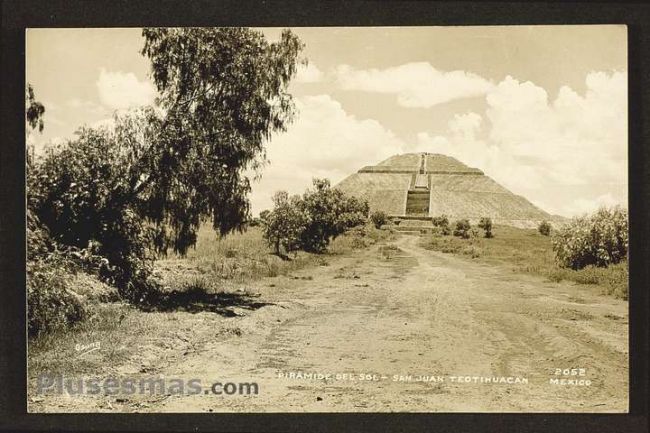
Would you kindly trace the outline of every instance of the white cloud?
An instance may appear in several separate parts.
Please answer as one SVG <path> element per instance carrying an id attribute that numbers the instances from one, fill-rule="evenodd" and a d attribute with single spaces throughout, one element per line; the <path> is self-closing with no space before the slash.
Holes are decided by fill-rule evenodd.
<path id="1" fill-rule="evenodd" d="M 429 62 L 416 62 L 383 69 L 356 70 L 347 65 L 341 65 L 336 70 L 337 81 L 343 89 L 390 94 L 395 94 L 400 105 L 407 107 L 430 107 L 457 99 L 483 96 L 493 88 L 493 83 L 473 73 L 459 70 L 447 72 L 436 69 Z"/>
<path id="2" fill-rule="evenodd" d="M 468 164 L 482 169 L 493 178 L 514 192 L 523 195 L 535 203 L 544 203 L 546 211 L 570 215 L 597 208 L 599 204 L 626 203 L 625 187 L 627 180 L 627 75 L 619 72 L 610 73 L 592 72 L 585 77 L 586 91 L 583 96 L 568 87 L 562 87 L 554 100 L 550 100 L 546 91 L 530 82 L 520 82 L 508 76 L 486 95 L 488 106 L 484 117 L 472 112 L 455 116 L 449 123 L 445 136 L 434 136 L 427 133 L 419 134 L 415 150 L 449 154 Z M 601 192 L 597 198 L 577 200 L 562 193 L 563 189 L 583 192 L 587 189 Z"/>
<path id="3" fill-rule="evenodd" d="M 322 80 L 324 76 L 323 72 L 312 62 L 309 62 L 306 66 L 301 64 L 298 68 L 295 80 L 301 83 L 314 83 L 318 82 Z"/>
<path id="4" fill-rule="evenodd" d="M 591 72 L 585 79 L 587 89 L 584 95 L 580 95 L 568 87 L 562 87 L 555 100 L 549 101 L 545 91 L 529 82 L 523 83 L 508 77 L 487 97 L 488 104 L 487 115 L 491 122 L 490 141 L 509 154 L 539 161 L 540 170 L 544 166 L 551 181 L 567 185 L 578 185 L 611 183 L 618 184 L 627 182 L 627 82 L 625 74 L 618 72 L 613 73 Z"/>
<path id="5" fill-rule="evenodd" d="M 112 109 L 125 109 L 145 105 L 152 103 L 156 95 L 156 91 L 153 85 L 148 81 L 141 81 L 131 72 L 126 73 L 119 71 L 112 72 L 102 68 L 98 79 L 96 83 L 99 94 L 100 100 L 103 104 Z"/>
<path id="6" fill-rule="evenodd" d="M 104 106 L 91 101 L 86 100 L 82 100 L 78 98 L 72 98 L 66 101 L 66 106 L 75 110 L 78 110 L 93 114 L 94 115 L 101 115 L 105 116 L 109 114 L 109 110 Z"/>
<path id="7" fill-rule="evenodd" d="M 619 197 L 615 197 L 610 192 L 591 199 L 580 198 L 569 204 L 563 207 L 563 214 L 574 216 L 592 213 L 602 206 L 610 207 L 620 205 L 618 206 L 627 207 L 627 200 L 624 200 Z"/>
<path id="8" fill-rule="evenodd" d="M 254 213 L 271 206 L 271 197 L 277 190 L 286 190 L 291 193 L 301 193 L 311 185 L 312 177 L 328 177 L 334 184 L 367 164 L 373 164 L 392 155 L 403 151 L 403 143 L 389 130 L 373 119 L 359 119 L 347 113 L 339 102 L 326 95 L 300 97 L 295 101 L 300 115 L 285 133 L 274 136 L 267 146 L 267 154 L 270 164 L 264 168 L 261 181 L 253 185 L 252 200 Z"/>
<path id="9" fill-rule="evenodd" d="M 627 79 L 624 73 L 592 72 L 585 77 L 586 91 L 582 94 L 563 86 L 553 100 L 542 87 L 508 77 L 496 85 L 486 94 L 487 110 L 483 115 L 473 112 L 454 115 L 443 134 L 419 133 L 415 143 L 405 143 L 377 121 L 370 119 L 359 119 L 345 111 L 339 102 L 326 95 L 300 97 L 296 100 L 300 116 L 286 133 L 275 136 L 267 147 L 271 164 L 264 169 L 262 181 L 253 187 L 252 201 L 255 213 L 270 206 L 272 193 L 280 189 L 299 194 L 310 185 L 312 177 L 328 177 L 335 183 L 367 164 L 373 164 L 397 153 L 427 151 L 450 155 L 469 165 L 480 169 L 513 192 L 524 196 L 550 213 L 570 216 L 595 210 L 601 205 L 625 204 L 627 200 Z"/>

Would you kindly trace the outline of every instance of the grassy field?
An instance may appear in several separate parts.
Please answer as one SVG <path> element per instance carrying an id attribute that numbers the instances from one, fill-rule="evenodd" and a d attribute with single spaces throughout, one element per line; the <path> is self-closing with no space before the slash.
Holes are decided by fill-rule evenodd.
<path id="1" fill-rule="evenodd" d="M 181 289 L 186 286 L 208 285 L 218 289 L 227 289 L 235 285 L 265 277 L 272 277 L 289 274 L 293 271 L 309 265 L 326 263 L 326 257 L 300 252 L 291 256 L 289 260 L 285 260 L 273 254 L 262 237 L 261 228 L 253 227 L 242 233 L 234 233 L 219 239 L 214 231 L 207 225 L 199 229 L 196 247 L 190 249 L 185 257 L 174 254 L 155 262 L 155 275 L 161 278 L 164 285 L 173 289 Z"/>
<path id="2" fill-rule="evenodd" d="M 493 230 L 494 238 L 487 239 L 482 237 L 466 239 L 450 236 L 439 237 L 423 236 L 421 246 L 427 249 L 465 256 L 488 263 L 510 267 L 516 273 L 528 273 L 545 276 L 552 281 L 558 282 L 564 280 L 572 281 L 581 284 L 589 284 L 597 286 L 606 294 L 614 296 L 618 298 L 627 299 L 628 291 L 628 272 L 627 261 L 605 268 L 589 267 L 576 271 L 559 267 L 555 264 L 550 237 L 541 235 L 536 229 L 522 229 L 506 226 L 495 226 Z"/>
<path id="3" fill-rule="evenodd" d="M 354 229 L 332 241 L 325 254 L 315 254 L 299 251 L 290 255 L 289 259 L 284 259 L 273 254 L 263 238 L 261 227 L 252 227 L 242 233 L 234 233 L 219 239 L 213 230 L 207 224 L 199 230 L 196 247 L 190 250 L 185 257 L 172 254 L 156 262 L 156 274 L 168 288 L 180 288 L 188 286 L 209 285 L 223 290 L 239 284 L 265 277 L 273 277 L 290 274 L 294 271 L 309 266 L 328 266 L 328 256 L 342 254 L 351 250 L 365 247 L 381 239 L 386 239 L 392 236 L 390 232 L 378 230 L 370 225 L 358 229 Z"/>

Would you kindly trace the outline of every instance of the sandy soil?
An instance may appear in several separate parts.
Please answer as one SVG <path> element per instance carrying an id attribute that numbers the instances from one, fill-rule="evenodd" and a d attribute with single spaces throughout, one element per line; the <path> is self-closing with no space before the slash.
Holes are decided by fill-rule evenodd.
<path id="1" fill-rule="evenodd" d="M 216 412 L 372 411 L 449 412 L 626 412 L 628 407 L 628 325 L 627 302 L 598 295 L 593 287 L 549 282 L 539 278 L 417 247 L 418 236 L 403 235 L 394 243 L 398 248 L 387 259 L 376 246 L 347 255 L 328 258 L 329 264 L 296 272 L 290 277 L 267 278 L 254 283 L 261 300 L 272 304 L 253 311 L 241 310 L 241 316 L 226 318 L 205 312 L 180 316 L 192 330 L 184 336 L 191 341 L 191 350 L 171 347 L 159 350 L 176 353 L 147 360 L 148 372 L 167 378 L 200 378 L 206 389 L 211 382 L 255 382 L 260 386 L 257 396 L 175 395 L 144 399 L 112 397 L 112 401 L 82 397 L 48 397 L 38 404 L 37 411 Z M 549 379 L 587 379 L 591 385 L 552 385 Z M 278 377 L 282 374 L 303 373 L 331 375 L 325 379 Z M 556 369 L 584 369 L 584 376 L 556 376 Z M 138 373 L 140 365 L 119 366 L 115 372 L 124 375 Z M 501 379 L 528 383 L 481 383 L 481 378 Z M 453 377 L 468 378 L 462 383 Z M 225 325 L 233 332 L 222 332 Z"/>

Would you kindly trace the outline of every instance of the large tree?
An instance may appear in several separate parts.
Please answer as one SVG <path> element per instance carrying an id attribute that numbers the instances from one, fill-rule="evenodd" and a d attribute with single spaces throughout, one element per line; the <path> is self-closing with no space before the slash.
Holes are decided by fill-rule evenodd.
<path id="1" fill-rule="evenodd" d="M 170 247 L 183 254 L 196 242 L 196 233 L 203 218 L 210 217 L 215 230 L 222 234 L 238 229 L 249 216 L 250 180 L 245 173 L 258 171 L 266 161 L 264 146 L 273 133 L 284 131 L 294 115 L 293 100 L 287 89 L 299 63 L 302 44 L 294 34 L 286 29 L 277 42 L 269 43 L 260 31 L 238 28 L 201 28 L 167 29 L 143 29 L 144 45 L 142 52 L 151 62 L 152 77 L 159 93 L 156 104 L 125 115 L 115 116 L 115 128 L 81 128 L 76 139 L 47 155 L 30 181 L 30 206 L 35 209 L 57 241 L 83 249 L 91 241 L 99 241 L 101 252 L 117 267 L 118 285 L 126 287 L 139 275 L 143 281 L 147 273 L 142 265 L 151 246 L 163 253 Z"/>
<path id="2" fill-rule="evenodd" d="M 211 216 L 214 228 L 223 234 L 240 227 L 249 214 L 250 179 L 243 174 L 248 169 L 258 170 L 265 161 L 264 142 L 275 132 L 285 130 L 294 113 L 292 97 L 286 90 L 295 73 L 302 45 L 297 36 L 285 29 L 277 43 L 269 43 L 260 31 L 242 28 L 190 28 L 176 29 L 158 28 L 142 30 L 145 42 L 142 53 L 150 59 L 153 78 L 160 94 L 159 103 L 163 116 L 155 143 L 139 168 L 138 183 L 132 187 L 135 193 L 144 193 L 148 203 L 145 217 L 171 228 L 172 246 L 182 253 L 195 242 L 195 232 L 202 216 Z"/>

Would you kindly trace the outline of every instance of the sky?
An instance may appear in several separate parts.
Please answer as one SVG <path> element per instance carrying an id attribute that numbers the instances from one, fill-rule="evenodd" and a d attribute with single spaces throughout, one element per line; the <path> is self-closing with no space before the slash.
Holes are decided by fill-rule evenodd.
<path id="1" fill-rule="evenodd" d="M 341 27 L 292 29 L 306 45 L 303 54 L 309 63 L 299 70 L 289 89 L 298 109 L 298 116 L 285 133 L 274 135 L 266 144 L 269 162 L 250 194 L 254 214 L 271 206 L 272 193 L 279 190 L 302 194 L 314 177 L 328 177 L 334 184 L 366 165 L 373 165 L 392 155 L 409 152 L 444 153 L 481 170 L 508 189 L 554 215 L 572 216 L 595 210 L 602 205 L 627 205 L 627 30 L 625 26 L 581 26 Z M 74 138 L 74 133 L 81 125 L 110 125 L 111 113 L 153 103 L 156 91 L 149 76 L 149 63 L 139 52 L 143 44 L 141 30 L 136 28 L 88 29 L 28 29 L 26 39 L 26 78 L 45 107 L 45 131 L 29 133 L 28 141 L 40 152 L 50 145 Z M 278 40 L 281 28 L 259 28 L 269 40 Z"/>

